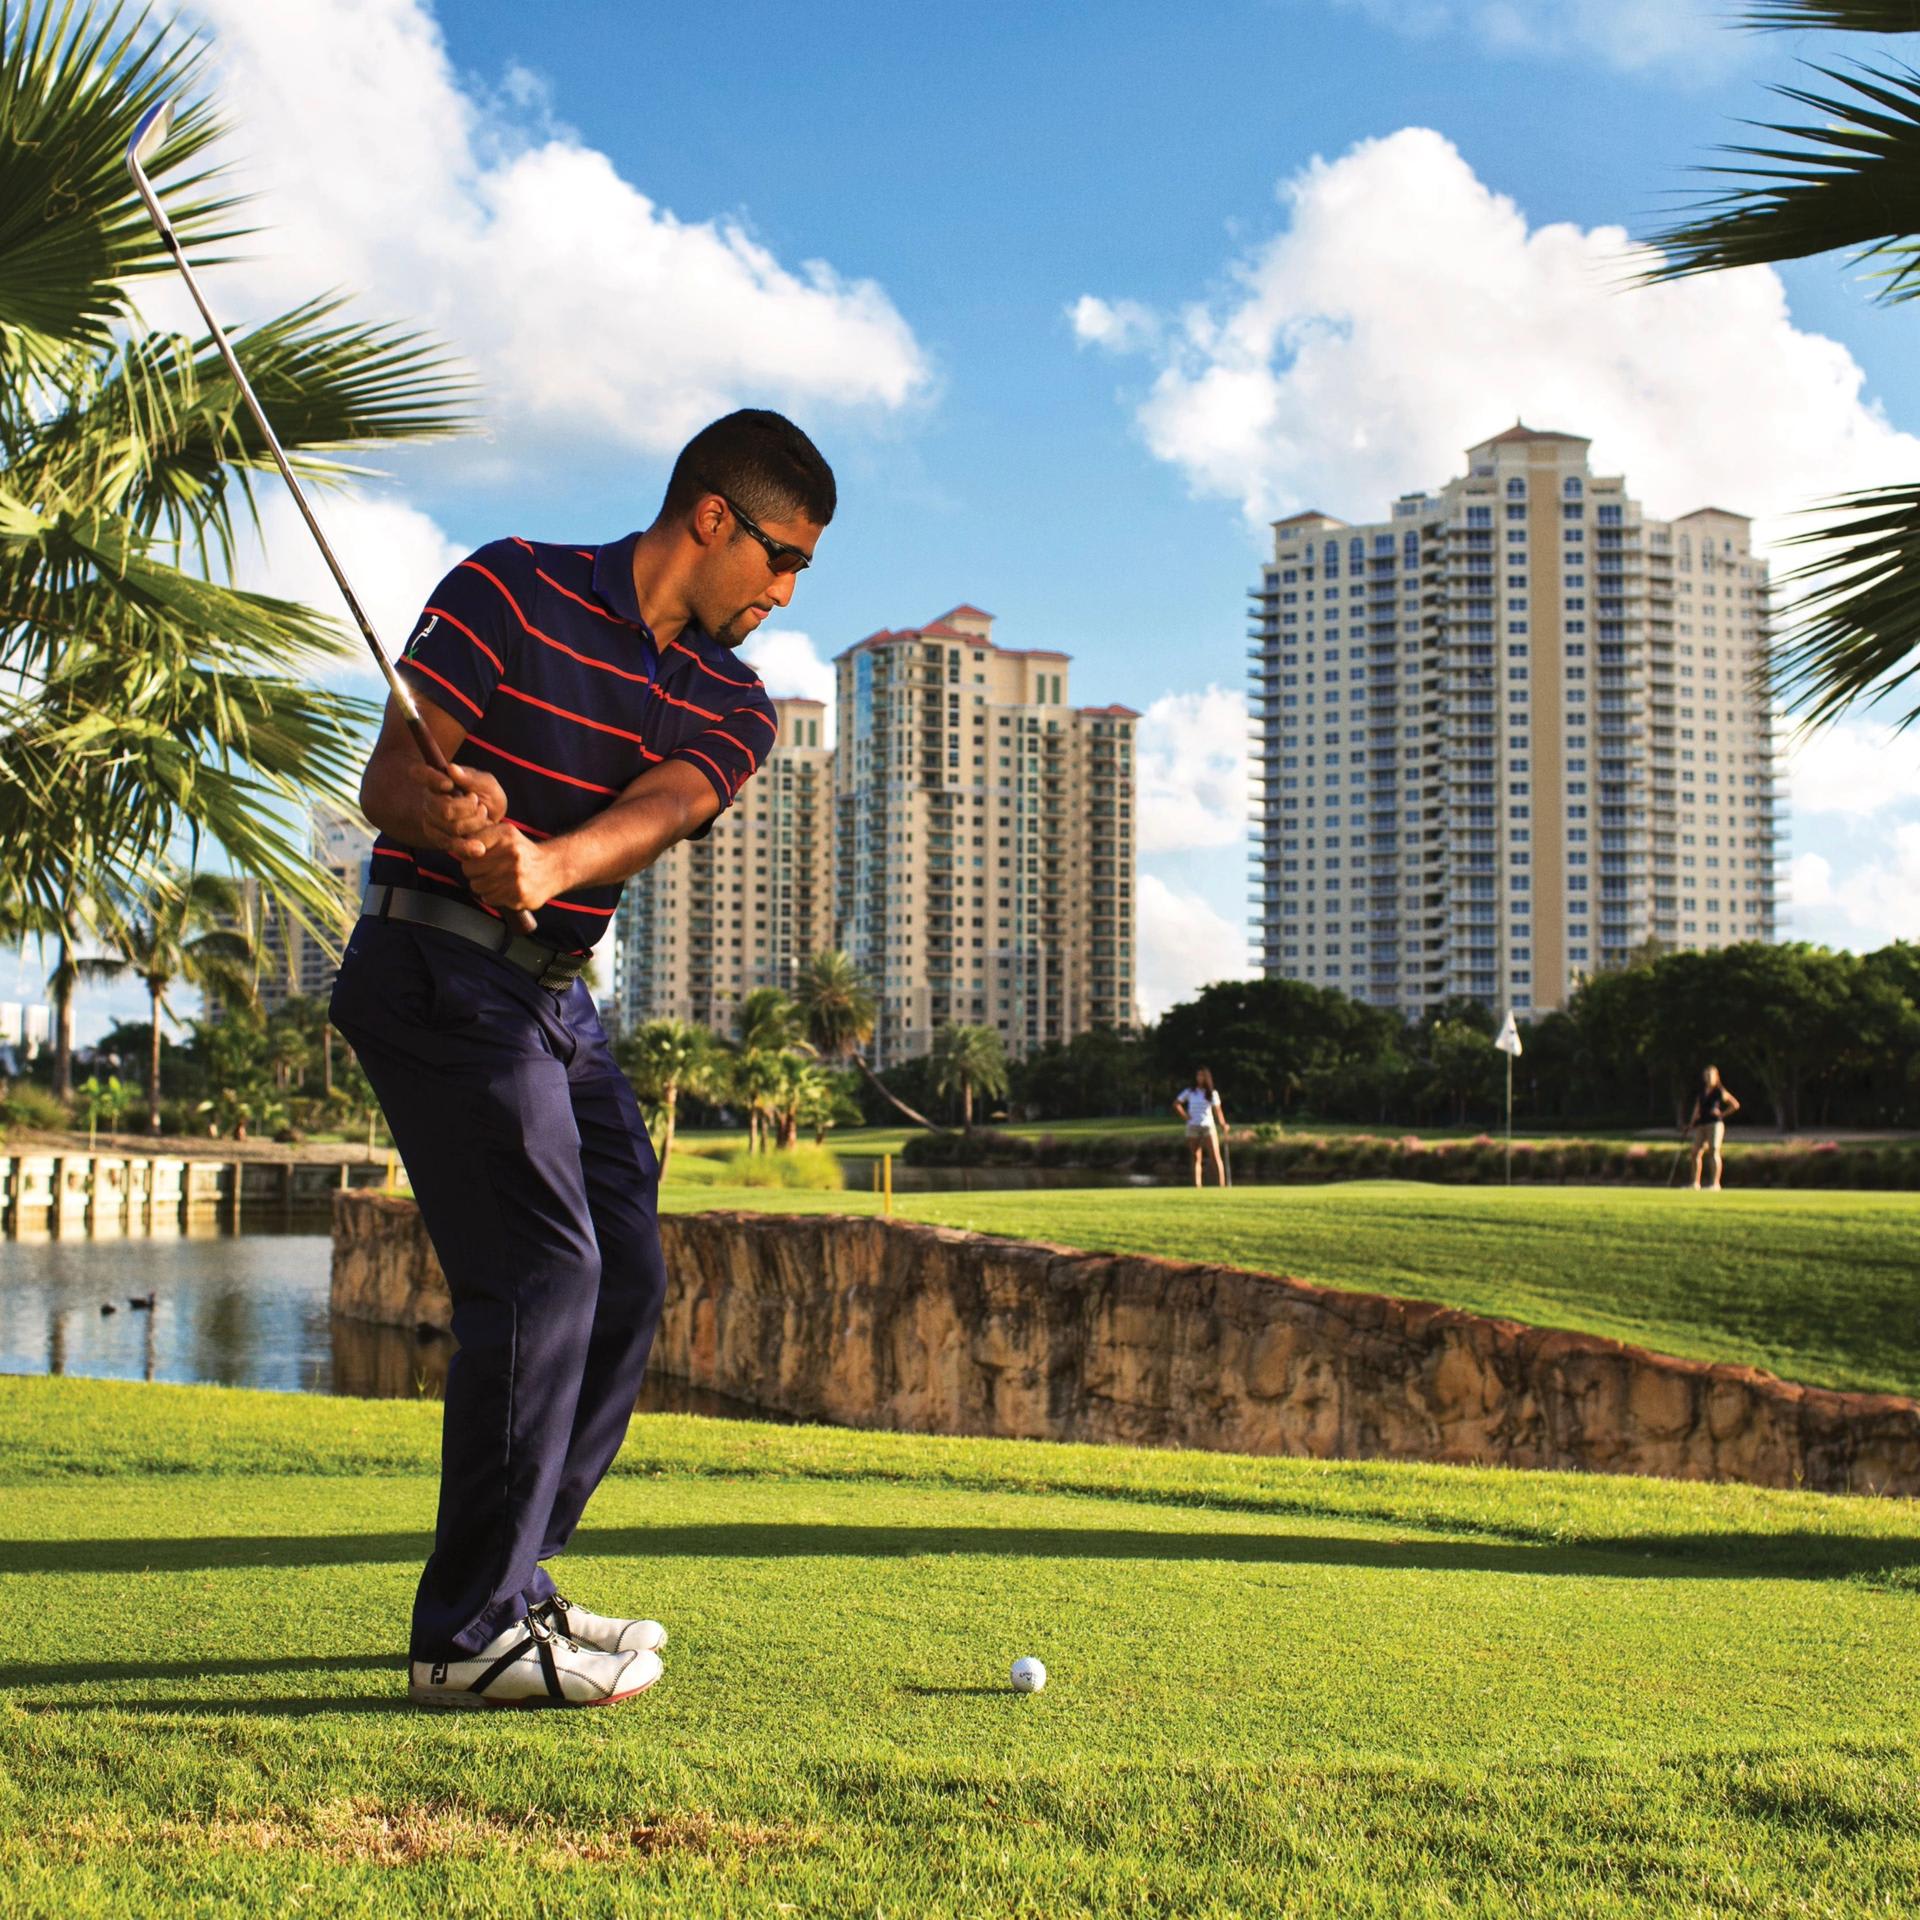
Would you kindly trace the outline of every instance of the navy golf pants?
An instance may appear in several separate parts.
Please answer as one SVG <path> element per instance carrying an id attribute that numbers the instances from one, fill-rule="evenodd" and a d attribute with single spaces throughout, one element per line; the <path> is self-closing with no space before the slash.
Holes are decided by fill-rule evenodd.
<path id="1" fill-rule="evenodd" d="M 656 1214 L 658 1163 L 631 1088 L 616 1066 L 584 982 L 557 995 L 477 945 L 436 929 L 362 918 L 349 940 L 332 999 L 332 1021 L 352 1045 L 378 1096 L 449 1284 L 457 1346 L 446 1389 L 441 1487 L 434 1548 L 417 1589 L 410 1657 L 434 1660 L 469 1657 L 554 1590 L 541 1562 L 562 1550 L 623 1441 L 660 1315 L 666 1282 Z"/>

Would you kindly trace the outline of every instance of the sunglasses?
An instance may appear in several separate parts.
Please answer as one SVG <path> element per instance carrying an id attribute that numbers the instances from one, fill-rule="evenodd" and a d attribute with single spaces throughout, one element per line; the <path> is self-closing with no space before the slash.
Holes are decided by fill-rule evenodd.
<path id="1" fill-rule="evenodd" d="M 718 489 L 700 482 L 705 491 L 721 499 L 741 529 L 760 544 L 765 551 L 771 569 L 776 575 L 786 573 L 796 574 L 810 566 L 810 556 L 802 549 L 775 539 L 763 530 L 726 495 Z"/>

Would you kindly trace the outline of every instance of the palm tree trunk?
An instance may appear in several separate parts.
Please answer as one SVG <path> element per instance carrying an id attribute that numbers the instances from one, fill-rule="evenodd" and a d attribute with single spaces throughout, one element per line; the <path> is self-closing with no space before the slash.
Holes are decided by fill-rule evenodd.
<path id="1" fill-rule="evenodd" d="M 972 1097 L 973 1091 L 970 1079 L 963 1076 L 962 1081 L 963 1113 L 963 1131 L 970 1131 L 972 1123 Z"/>
<path id="2" fill-rule="evenodd" d="M 333 1030 L 330 1018 L 322 1021 L 322 1092 L 329 1100 L 333 1090 Z"/>
<path id="3" fill-rule="evenodd" d="M 152 1022 L 148 1066 L 148 1132 L 156 1136 L 161 1131 L 160 1114 L 161 1044 L 160 1021 L 160 988 L 149 981 L 151 1017 Z"/>
<path id="4" fill-rule="evenodd" d="M 664 1127 L 662 1141 L 658 1152 L 659 1174 L 664 1179 L 675 1136 L 677 1100 L 677 1084 L 669 1082 L 664 1091 Z"/>
<path id="5" fill-rule="evenodd" d="M 66 943 L 63 939 L 60 946 L 61 962 L 54 975 L 53 994 L 55 1004 L 54 1035 L 53 1092 L 61 1100 L 70 1100 L 72 1095 L 73 1005 L 74 985 L 72 973 L 68 964 Z"/>
<path id="6" fill-rule="evenodd" d="M 949 1130 L 910 1107 L 882 1083 L 862 1055 L 856 1052 L 850 1055 L 851 1060 L 870 1086 L 897 1110 L 916 1124 L 932 1132 L 940 1132 Z"/>

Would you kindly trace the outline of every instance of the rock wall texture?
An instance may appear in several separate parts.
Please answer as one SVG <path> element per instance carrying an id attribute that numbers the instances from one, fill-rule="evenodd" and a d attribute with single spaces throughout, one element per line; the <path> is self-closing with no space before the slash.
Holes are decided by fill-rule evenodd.
<path id="1" fill-rule="evenodd" d="M 447 1330 L 451 1322 L 451 1305 L 446 1280 L 414 1201 L 408 1196 L 378 1192 L 337 1192 L 333 1199 L 330 1304 L 333 1313 L 350 1319 L 401 1327 Z"/>
<path id="2" fill-rule="evenodd" d="M 1796 1386 L 1754 1369 L 1683 1361 L 1596 1338 L 1232 1269 L 989 1239 L 897 1220 L 710 1213 L 662 1218 L 671 1287 L 654 1364 L 695 1384 L 803 1418 L 885 1429 L 1131 1443 L 1324 1458 L 1383 1458 L 1643 1474 L 1824 1490 L 1920 1495 L 1920 1402 Z M 446 1325 L 444 1283 L 409 1203 L 378 1195 L 336 1196 L 335 1310 L 405 1324 Z"/>

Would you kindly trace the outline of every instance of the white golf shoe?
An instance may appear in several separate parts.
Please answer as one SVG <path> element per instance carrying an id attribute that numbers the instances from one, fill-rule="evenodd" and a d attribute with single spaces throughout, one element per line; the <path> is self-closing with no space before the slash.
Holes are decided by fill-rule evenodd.
<path id="1" fill-rule="evenodd" d="M 445 1662 L 411 1661 L 409 1697 L 415 1705 L 444 1708 L 520 1707 L 525 1708 L 601 1706 L 629 1699 L 651 1687 L 662 1675 L 662 1662 L 653 1650 L 607 1651 L 586 1647 L 542 1619 L 530 1617 L 512 1625 L 470 1659 Z"/>
<path id="2" fill-rule="evenodd" d="M 659 1621 L 601 1616 L 581 1608 L 556 1592 L 549 1600 L 529 1610 L 557 1632 L 584 1647 L 607 1653 L 634 1652 L 655 1653 L 667 1644 L 667 1630 Z"/>

